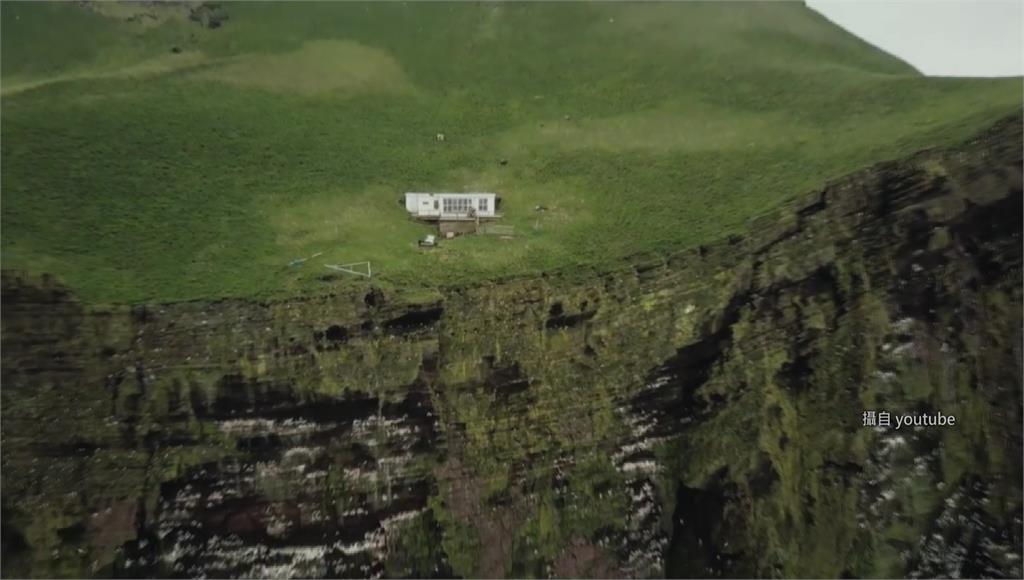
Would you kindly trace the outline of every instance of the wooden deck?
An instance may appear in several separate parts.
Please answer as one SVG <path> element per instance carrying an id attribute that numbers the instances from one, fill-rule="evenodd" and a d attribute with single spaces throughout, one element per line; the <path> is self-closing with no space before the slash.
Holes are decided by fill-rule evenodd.
<path id="1" fill-rule="evenodd" d="M 467 214 L 446 214 L 438 216 L 410 216 L 417 220 L 432 222 L 444 222 L 448 221 L 455 222 L 462 222 L 491 221 L 503 218 L 503 214 L 496 214 L 492 216 L 471 216 Z"/>

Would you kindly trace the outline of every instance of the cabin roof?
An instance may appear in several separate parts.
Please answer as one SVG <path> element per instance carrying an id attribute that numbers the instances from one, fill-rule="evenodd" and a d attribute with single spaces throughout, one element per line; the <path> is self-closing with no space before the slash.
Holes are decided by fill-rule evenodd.
<path id="1" fill-rule="evenodd" d="M 458 193 L 442 192 L 408 192 L 404 195 L 423 195 L 434 196 L 457 197 L 472 197 L 491 196 L 495 196 L 498 194 L 491 192 L 462 192 Z"/>

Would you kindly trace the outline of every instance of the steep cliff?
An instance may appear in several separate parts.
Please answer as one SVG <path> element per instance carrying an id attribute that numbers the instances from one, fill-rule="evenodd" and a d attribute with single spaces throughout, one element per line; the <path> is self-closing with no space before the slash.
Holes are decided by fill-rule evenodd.
<path id="1" fill-rule="evenodd" d="M 564 273 L 444 291 L 414 299 L 377 290 L 286 302 L 219 301 L 129 307 L 84 305 L 53 280 L 5 271 L 3 283 L 3 571 L 5 575 L 340 576 L 848 576 L 1021 575 L 1021 275 L 1021 118 L 1005 120 L 959 147 L 874 166 L 801 198 L 752 224 L 748 234 L 673 256 L 638 256 L 629 271 Z M 864 412 L 955 415 L 955 425 L 865 427 Z"/>

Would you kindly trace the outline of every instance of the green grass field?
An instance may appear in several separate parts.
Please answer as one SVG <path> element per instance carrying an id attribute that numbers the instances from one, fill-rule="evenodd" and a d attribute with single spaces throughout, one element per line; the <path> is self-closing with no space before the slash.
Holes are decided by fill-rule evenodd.
<path id="1" fill-rule="evenodd" d="M 279 297 L 328 291 L 323 264 L 371 260 L 377 284 L 410 289 L 457 284 L 577 265 L 604 267 L 637 252 L 670 252 L 742 231 L 749 219 L 792 197 L 871 163 L 962 139 L 1022 105 L 1021 79 L 925 78 L 904 63 L 857 40 L 801 4 L 611 3 L 228 3 L 225 25 L 212 31 L 188 20 L 179 7 L 149 8 L 155 17 L 125 20 L 141 7 L 6 2 L 2 5 L 2 267 L 54 273 L 90 302 L 168 301 L 222 297 Z M 494 190 L 503 195 L 505 223 L 516 226 L 514 239 L 466 236 L 425 252 L 415 244 L 431 227 L 410 221 L 397 201 L 404 191 Z M 319 252 L 324 255 L 294 269 L 287 262 Z"/>

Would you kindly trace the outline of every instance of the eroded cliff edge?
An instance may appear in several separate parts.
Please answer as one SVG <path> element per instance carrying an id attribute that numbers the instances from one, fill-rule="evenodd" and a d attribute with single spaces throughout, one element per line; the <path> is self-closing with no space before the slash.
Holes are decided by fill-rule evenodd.
<path id="1" fill-rule="evenodd" d="M 1022 119 L 1015 116 L 953 150 L 927 152 L 851 175 L 753 224 L 749 235 L 667 258 L 639 258 L 632 269 L 609 273 L 552 275 L 450 291 L 415 303 L 378 291 L 267 304 L 232 301 L 128 307 L 86 306 L 53 281 L 4 272 L 2 329 L 3 565 L 4 575 L 414 576 L 878 576 L 1021 576 Z M 864 410 L 956 415 L 955 427 L 872 428 L 861 425 Z"/>

